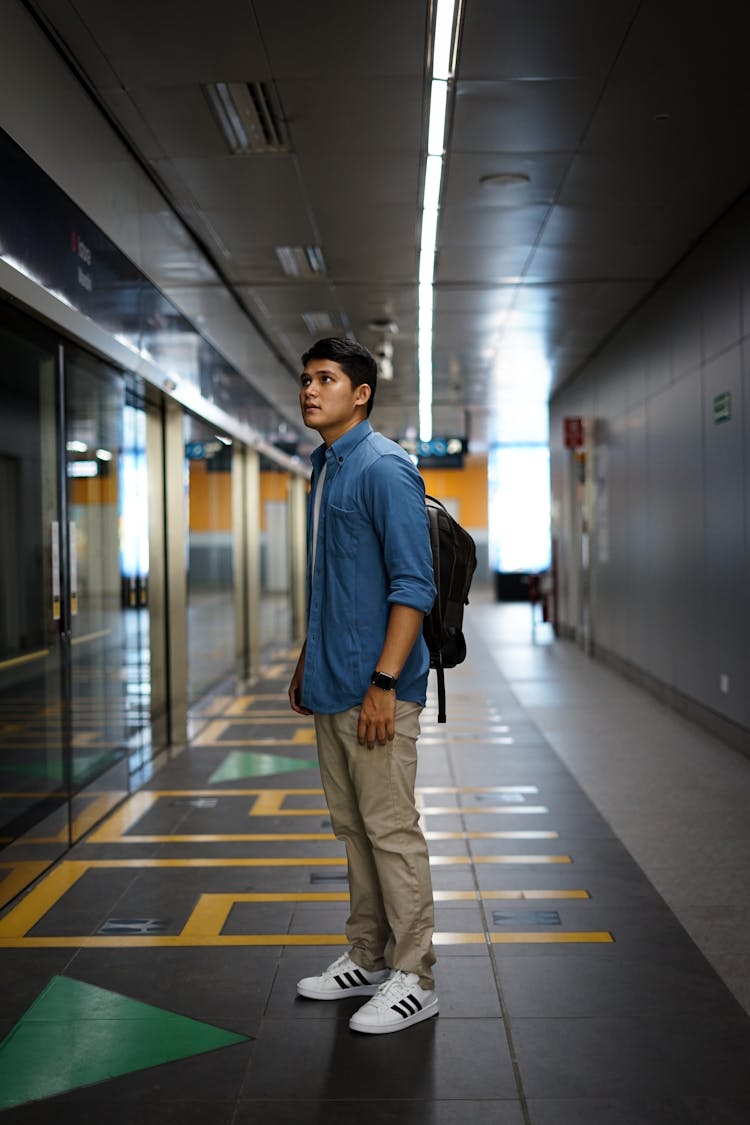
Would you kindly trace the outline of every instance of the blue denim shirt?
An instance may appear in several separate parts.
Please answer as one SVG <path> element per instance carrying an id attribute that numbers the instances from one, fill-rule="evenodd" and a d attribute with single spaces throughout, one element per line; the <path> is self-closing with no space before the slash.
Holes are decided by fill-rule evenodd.
<path id="1" fill-rule="evenodd" d="M 368 421 L 363 421 L 328 447 L 321 445 L 312 453 L 313 477 L 308 520 L 308 631 L 301 698 L 304 706 L 319 713 L 338 713 L 361 704 L 382 650 L 391 604 L 397 603 L 428 613 L 436 596 L 423 481 L 407 454 L 395 443 L 373 431 Z M 397 698 L 424 704 L 429 663 L 428 652 L 421 632 L 399 676 Z M 311 575 L 313 510 L 316 488 L 324 462 L 326 467 L 319 517 L 315 572 Z"/>

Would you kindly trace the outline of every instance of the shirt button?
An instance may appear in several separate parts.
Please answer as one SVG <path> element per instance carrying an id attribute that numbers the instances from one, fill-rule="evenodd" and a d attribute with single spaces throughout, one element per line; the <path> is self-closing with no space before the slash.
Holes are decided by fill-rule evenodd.
<path id="1" fill-rule="evenodd" d="M 341 456 L 338 458 L 339 462 L 339 463 L 343 463 L 344 458 Z"/>

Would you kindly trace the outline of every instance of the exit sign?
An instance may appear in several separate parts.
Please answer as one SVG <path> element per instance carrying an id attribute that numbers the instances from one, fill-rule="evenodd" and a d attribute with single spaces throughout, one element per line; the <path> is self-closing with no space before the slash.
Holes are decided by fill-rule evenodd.
<path id="1" fill-rule="evenodd" d="M 584 444 L 584 423 L 582 417 L 566 417 L 563 424 L 564 432 L 564 444 L 565 448 L 574 450 L 583 448 Z"/>
<path id="2" fill-rule="evenodd" d="M 730 420 L 732 413 L 731 392 L 726 391 L 713 397 L 713 417 L 714 423 L 721 423 Z"/>

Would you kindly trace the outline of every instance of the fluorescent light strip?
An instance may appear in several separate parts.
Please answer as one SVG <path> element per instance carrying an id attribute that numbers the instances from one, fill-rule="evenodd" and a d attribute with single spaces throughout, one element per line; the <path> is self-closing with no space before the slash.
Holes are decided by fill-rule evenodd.
<path id="1" fill-rule="evenodd" d="M 454 0 L 439 0 L 437 9 L 432 73 L 433 79 L 448 80 L 451 76 L 451 57 L 453 38 L 453 27 L 455 4 Z"/>
<path id="2" fill-rule="evenodd" d="M 428 155 L 442 157 L 444 150 L 444 140 L 448 86 L 447 81 L 439 80 L 433 80 L 431 84 L 430 107 L 428 134 Z"/>
<path id="3" fill-rule="evenodd" d="M 433 51 L 433 63 L 428 124 L 428 136 L 420 246 L 418 305 L 419 437 L 423 442 L 432 439 L 432 399 L 433 381 L 432 360 L 435 256 L 437 245 L 437 230 L 443 166 L 448 93 L 454 37 L 455 0 L 438 0 Z"/>

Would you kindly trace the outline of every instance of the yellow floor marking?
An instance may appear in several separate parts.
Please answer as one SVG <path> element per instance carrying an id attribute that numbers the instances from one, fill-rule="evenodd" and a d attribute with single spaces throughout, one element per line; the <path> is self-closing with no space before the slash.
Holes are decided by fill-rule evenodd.
<path id="1" fill-rule="evenodd" d="M 472 793 L 482 793 L 493 794 L 497 793 L 510 794 L 537 794 L 539 789 L 535 786 L 521 785 L 515 786 L 473 787 L 419 787 L 417 791 L 423 794 L 449 794 Z"/>
<path id="2" fill-rule="evenodd" d="M 50 789 L 42 791 L 6 791 L 0 792 L 0 799 L 4 800 L 15 799 L 22 799 L 26 800 L 35 799 L 47 798 L 55 796 L 60 796 L 61 802 L 67 799 L 63 794 Z"/>
<path id="3" fill-rule="evenodd" d="M 32 861 L 0 862 L 0 869 L 6 869 L 11 872 L 0 881 L 0 908 L 6 904 L 22 891 L 50 866 L 49 860 L 34 860 Z"/>
<path id="4" fill-rule="evenodd" d="M 236 697 L 224 695 L 218 695 L 210 698 L 204 702 L 192 707 L 190 713 L 190 718 L 202 718 L 213 715 L 222 715 L 233 703 Z"/>
<path id="5" fill-rule="evenodd" d="M 279 817 L 328 816 L 327 807 L 286 809 L 281 807 L 288 797 L 322 795 L 321 789 L 251 789 L 243 790 L 206 789 L 202 790 L 140 791 L 134 794 L 88 837 L 87 843 L 131 843 L 260 841 L 268 837 L 254 834 L 127 835 L 137 822 L 152 809 L 159 799 L 173 797 L 209 796 L 238 798 L 255 797 L 254 803 L 247 814 L 252 817 Z M 442 815 L 472 815 L 486 813 L 495 815 L 530 814 L 542 814 L 549 811 L 545 806 L 510 805 L 467 808 L 456 806 L 442 807 L 425 805 L 419 800 L 421 816 Z M 427 833 L 429 840 L 470 838 L 549 839 L 558 838 L 554 832 L 519 832 L 451 833 Z M 304 839 L 324 839 L 329 837 L 306 834 L 295 838 Z M 291 839 L 296 837 L 275 835 L 270 838 Z M 91 815 L 91 824 L 99 817 Z"/>
<path id="6" fill-rule="evenodd" d="M 575 889 L 571 890 L 532 890 L 510 891 L 480 891 L 481 900 L 510 900 L 519 898 L 523 900 L 547 900 L 590 899 L 590 893 L 585 890 Z M 435 892 L 436 895 L 444 892 Z"/>
<path id="7" fill-rule="evenodd" d="M 159 794 L 152 791 L 142 790 L 135 793 L 98 828 L 88 838 L 87 843 L 103 843 L 120 842 L 129 828 L 139 820 L 152 808 L 159 798 Z"/>
<path id="8" fill-rule="evenodd" d="M 572 864 L 572 858 L 567 855 L 509 855 L 493 856 L 475 855 L 469 858 L 469 862 L 481 864 Z M 439 864 L 450 857 L 434 857 L 435 861 Z M 431 856 L 431 864 L 433 859 Z"/>
<path id="9" fill-rule="evenodd" d="M 470 735 L 447 732 L 443 735 L 439 736 L 426 735 L 419 738 L 419 746 L 439 746 L 449 742 L 472 743 L 485 743 L 491 745 L 514 745 L 514 737 L 490 734 L 484 734 Z"/>
<path id="10" fill-rule="evenodd" d="M 71 826 L 72 837 L 75 841 L 80 838 L 122 800 L 127 797 L 127 791 L 105 791 L 101 793 L 92 795 L 90 802 L 74 819 Z M 60 844 L 67 845 L 69 839 L 67 823 L 55 836 L 43 836 L 25 835 L 24 844 Z M 84 797 L 76 800 L 85 800 L 88 798 Z"/>
<path id="11" fill-rule="evenodd" d="M 71 641 L 71 646 L 76 646 L 88 643 L 98 639 L 102 639 L 111 635 L 111 630 L 106 629 L 75 637 Z"/>
<path id="12" fill-rule="evenodd" d="M 50 649 L 44 649 L 5 660 L 0 663 L 0 671 L 1 671 L 45 658 L 49 655 Z"/>
<path id="13" fill-rule="evenodd" d="M 96 935 L 53 937 L 0 937 L 0 948 L 120 948 L 239 947 L 266 947 L 348 945 L 350 941 L 342 934 L 270 934 L 204 935 L 196 934 L 188 939 L 182 935 L 108 936 Z M 488 933 L 435 932 L 433 942 L 437 945 L 496 944 L 600 943 L 614 941 L 612 934 L 607 932 L 574 932 L 552 933 L 543 931 L 537 933 L 522 932 Z"/>
<path id="14" fill-rule="evenodd" d="M 305 727 L 295 731 L 291 738 L 282 739 L 273 737 L 261 739 L 237 738 L 227 738 L 221 737 L 228 728 L 238 726 L 238 720 L 230 719 L 213 719 L 193 740 L 191 746 L 204 746 L 209 745 L 222 747 L 230 747 L 308 745 L 313 745 L 315 741 L 315 729 Z"/>
<path id="15" fill-rule="evenodd" d="M 555 831 L 519 831 L 453 832 L 428 831 L 424 833 L 427 840 L 492 839 L 522 839 L 526 840 L 547 839 L 559 839 L 559 833 Z"/>
<path id="16" fill-rule="evenodd" d="M 104 791 L 93 796 L 93 799 L 79 815 L 75 817 L 72 823 L 72 835 L 75 840 L 83 835 L 104 816 L 124 799 L 128 796 L 126 791 Z"/>
<path id="17" fill-rule="evenodd" d="M 89 842 L 98 843 L 102 842 L 128 844 L 139 843 L 192 843 L 196 844 L 242 842 L 281 842 L 332 841 L 336 839 L 335 833 L 268 833 L 186 834 L 144 834 L 110 835 L 102 829 Z M 556 839 L 560 836 L 556 831 L 460 832 L 427 832 L 423 833 L 428 841 L 485 839 Z"/>
<path id="18" fill-rule="evenodd" d="M 608 932 L 560 932 L 552 933 L 545 931 L 541 932 L 517 933 L 490 932 L 489 937 L 492 944 L 526 943 L 531 944 L 584 943 L 610 943 L 614 941 L 613 935 Z"/>
<path id="19" fill-rule="evenodd" d="M 88 868 L 88 864 L 75 861 L 64 861 L 56 867 L 31 890 L 27 896 L 0 921 L 0 939 L 23 937 L 35 925 L 84 874 Z"/>
<path id="20" fill-rule="evenodd" d="M 217 868 L 330 867 L 346 867 L 345 856 L 327 856 L 314 858 L 281 857 L 267 858 L 130 859 L 80 860 L 64 860 L 49 872 L 0 922 L 0 939 L 21 937 L 26 934 L 88 870 L 128 868 L 135 870 L 179 868 Z M 569 856 L 524 855 L 520 856 L 430 856 L 430 866 L 466 866 L 473 863 L 490 864 L 527 864 L 572 863 Z M 549 892 L 539 892 L 548 898 Z M 528 897 L 534 892 L 524 892 Z M 576 897 L 580 897 L 580 892 L 574 892 Z"/>
<path id="21" fill-rule="evenodd" d="M 283 902 L 349 902 L 349 892 L 327 893 L 276 893 L 270 894 L 242 893 L 202 893 L 180 934 L 185 940 L 197 938 L 223 937 L 222 931 L 234 906 L 242 903 Z M 522 899 L 528 894 L 535 898 L 534 892 L 457 892 L 447 891 L 435 893 L 435 901 L 481 901 L 503 899 Z M 567 897 L 566 892 L 544 892 L 546 897 Z M 575 897 L 589 897 L 586 891 L 568 892 Z"/>
<path id="22" fill-rule="evenodd" d="M 520 805 L 486 806 L 482 807 L 440 806 L 442 807 L 425 805 L 420 808 L 422 813 L 432 815 L 449 815 L 453 814 L 470 815 L 488 814 L 523 815 L 540 815 L 547 814 L 550 810 L 545 806 Z"/>

